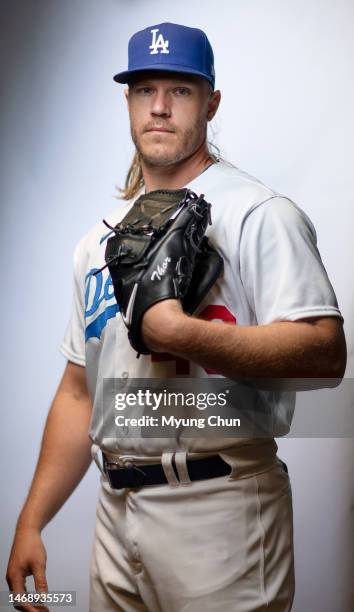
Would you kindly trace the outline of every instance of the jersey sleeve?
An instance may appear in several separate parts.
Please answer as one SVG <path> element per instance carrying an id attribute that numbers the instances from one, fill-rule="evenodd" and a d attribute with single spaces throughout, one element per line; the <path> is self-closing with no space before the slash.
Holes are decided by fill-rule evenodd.
<path id="1" fill-rule="evenodd" d="M 240 240 L 240 270 L 241 278 L 250 306 L 255 314 L 258 324 L 266 324 L 282 320 L 294 321 L 302 318 L 324 316 L 334 316 L 343 318 L 338 307 L 337 300 L 317 247 L 317 239 L 314 227 L 307 215 L 299 207 L 286 197 L 276 196 L 256 206 L 249 214 L 244 222 Z"/>
<path id="2" fill-rule="evenodd" d="M 85 280 L 80 273 L 80 254 L 82 246 L 82 240 L 77 245 L 74 251 L 73 262 L 73 290 L 72 309 L 70 319 L 62 342 L 60 346 L 61 353 L 70 361 L 81 366 L 85 366 L 85 289 L 84 284 Z"/>

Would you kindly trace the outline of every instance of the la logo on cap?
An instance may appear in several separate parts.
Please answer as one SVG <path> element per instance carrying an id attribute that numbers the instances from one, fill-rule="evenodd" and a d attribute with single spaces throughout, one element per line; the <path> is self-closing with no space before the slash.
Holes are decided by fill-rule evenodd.
<path id="1" fill-rule="evenodd" d="M 152 34 L 152 42 L 150 46 L 149 45 L 149 49 L 151 49 L 150 54 L 156 54 L 160 53 L 169 54 L 168 45 L 169 47 L 169 41 L 167 40 L 165 41 L 161 32 L 157 37 L 157 32 L 159 32 L 159 28 L 157 28 L 155 29 L 150 30 Z"/>
<path id="2" fill-rule="evenodd" d="M 118 73 L 112 78 L 119 83 L 129 83 L 140 71 L 159 71 L 195 75 L 207 79 L 213 90 L 215 86 L 214 59 L 212 47 L 205 33 L 201 29 L 167 22 L 152 25 L 133 34 L 129 41 L 128 48 L 128 69 Z"/>

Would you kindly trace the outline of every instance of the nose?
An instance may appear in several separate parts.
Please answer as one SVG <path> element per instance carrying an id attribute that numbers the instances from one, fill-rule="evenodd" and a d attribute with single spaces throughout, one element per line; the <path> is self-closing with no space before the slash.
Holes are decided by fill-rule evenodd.
<path id="1" fill-rule="evenodd" d="M 154 116 L 170 117 L 171 113 L 168 94 L 162 90 L 157 90 L 153 98 L 151 110 L 151 114 Z"/>

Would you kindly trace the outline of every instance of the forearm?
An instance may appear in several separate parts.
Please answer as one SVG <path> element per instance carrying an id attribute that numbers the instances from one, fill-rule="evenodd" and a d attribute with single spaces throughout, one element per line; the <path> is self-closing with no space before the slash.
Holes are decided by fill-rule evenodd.
<path id="1" fill-rule="evenodd" d="M 266 378 L 338 377 L 342 375 L 345 347 L 344 336 L 340 338 L 328 334 L 328 318 L 326 331 L 321 328 L 320 322 L 290 322 L 284 321 L 268 325 L 240 326 L 217 322 L 210 322 L 182 314 L 176 309 L 174 317 L 170 316 L 163 322 L 160 317 L 161 326 L 164 322 L 165 333 L 160 336 L 161 341 L 158 346 L 152 346 L 154 350 L 168 352 L 180 357 L 193 361 L 206 368 L 212 369 L 226 377 Z M 153 335 L 149 336 L 149 320 L 147 316 L 146 334 L 153 342 Z M 338 324 L 333 320 L 333 325 Z"/>
<path id="2" fill-rule="evenodd" d="M 204 367 L 212 369 L 226 377 L 270 377 L 274 378 L 309 377 L 329 377 L 336 376 L 338 371 L 336 364 L 335 350 L 329 345 L 320 344 L 318 334 L 311 323 L 303 323 L 281 322 L 270 325 L 250 326 L 235 326 L 217 322 L 212 323 L 187 316 L 184 320 L 185 333 L 177 332 L 165 348 L 169 352 L 171 351 L 178 356 L 188 358 Z M 329 358 L 333 351 L 333 359 Z"/>
<path id="3" fill-rule="evenodd" d="M 90 401 L 87 396 L 72 392 L 63 385 L 59 389 L 51 407 L 43 435 L 40 454 L 30 490 L 26 501 L 17 523 L 17 529 L 31 526 L 41 531 L 61 507 L 76 487 L 89 467 L 91 461 L 90 448 L 92 443 L 88 435 L 91 408 Z"/>

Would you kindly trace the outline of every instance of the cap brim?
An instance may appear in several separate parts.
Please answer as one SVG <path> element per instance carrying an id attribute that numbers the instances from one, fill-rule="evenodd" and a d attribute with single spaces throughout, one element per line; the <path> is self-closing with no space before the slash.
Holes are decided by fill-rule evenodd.
<path id="1" fill-rule="evenodd" d="M 205 79 L 214 87 L 214 82 L 203 73 L 194 69 L 186 67 L 182 67 L 178 65 L 168 64 L 157 64 L 153 64 L 153 65 L 117 73 L 113 78 L 115 82 L 124 84 L 128 83 L 132 76 L 136 75 L 140 73 L 148 72 L 152 71 L 161 72 L 170 72 L 175 73 L 196 75 Z"/>

